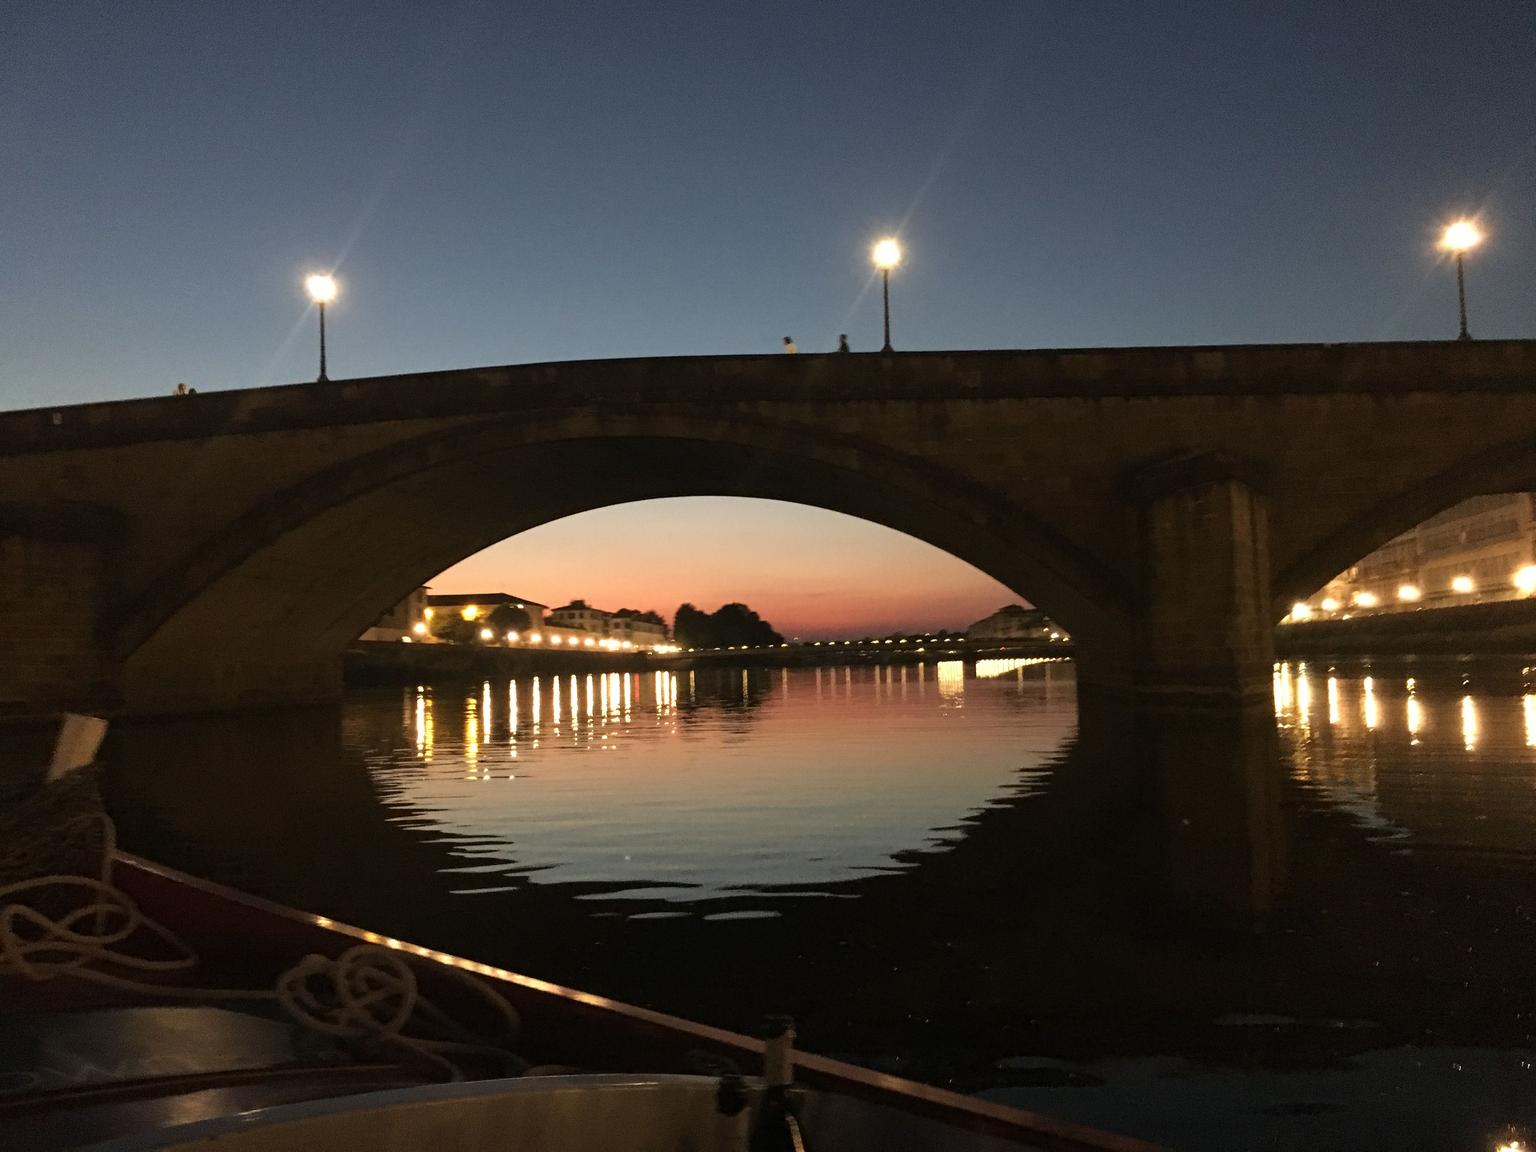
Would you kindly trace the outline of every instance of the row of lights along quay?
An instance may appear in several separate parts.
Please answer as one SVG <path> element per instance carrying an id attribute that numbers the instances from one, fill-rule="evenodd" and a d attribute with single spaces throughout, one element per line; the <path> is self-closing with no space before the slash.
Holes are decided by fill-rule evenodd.
<path id="1" fill-rule="evenodd" d="M 785 641 L 775 644 L 686 647 L 671 642 L 637 645 L 633 641 L 608 638 L 571 636 L 544 631 L 507 630 L 504 634 L 490 627 L 479 628 L 478 641 L 485 646 L 621 653 L 647 653 L 660 656 L 797 652 L 835 659 L 852 652 L 877 653 L 952 654 L 959 651 L 1008 651 L 1018 647 L 1059 646 L 1064 650 L 1071 644 L 1070 636 L 1055 627 L 1034 640 L 999 643 L 994 639 L 972 640 L 961 634 L 942 634 L 837 640 Z M 424 619 L 411 626 L 413 635 L 400 638 L 403 643 L 452 643 L 433 638 L 430 625 L 435 610 L 427 608 Z"/>
<path id="2" fill-rule="evenodd" d="M 1445 228 L 1440 244 L 1442 248 L 1453 255 L 1456 270 L 1460 340 L 1471 340 L 1467 319 L 1464 266 L 1464 255 L 1482 243 L 1485 237 L 1481 229 L 1472 220 L 1460 219 Z M 890 312 L 890 277 L 893 270 L 901 265 L 905 255 L 900 243 L 895 237 L 885 237 L 876 242 L 871 251 L 871 259 L 882 280 L 883 343 L 881 352 L 892 352 Z M 319 323 L 319 371 L 317 382 L 328 382 L 326 342 L 325 309 L 339 295 L 339 282 L 333 274 L 316 273 L 306 276 L 305 287 L 311 301 L 317 306 Z"/>
<path id="3" fill-rule="evenodd" d="M 1402 583 L 1397 586 L 1392 599 L 1402 606 L 1447 606 L 1453 604 L 1494 603 L 1536 596 L 1536 565 L 1523 565 L 1511 574 L 1508 587 L 1480 588 L 1471 575 L 1455 575 L 1444 589 L 1428 589 L 1433 603 L 1425 604 L 1426 589 L 1415 583 Z M 1299 601 L 1292 605 L 1286 622 L 1300 622 L 1341 613 L 1391 611 L 1391 602 L 1376 592 L 1361 590 L 1350 594 L 1347 601 L 1332 595 L 1324 595 L 1315 602 Z"/>

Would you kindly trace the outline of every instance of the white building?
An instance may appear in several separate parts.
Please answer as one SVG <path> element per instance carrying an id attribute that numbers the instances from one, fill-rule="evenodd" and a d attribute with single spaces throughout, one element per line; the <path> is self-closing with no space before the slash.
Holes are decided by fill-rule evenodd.
<path id="1" fill-rule="evenodd" d="M 1041 611 L 1019 605 L 1008 605 L 969 626 L 965 633 L 967 640 L 977 642 L 997 642 L 1062 639 L 1065 634 Z"/>
<path id="2" fill-rule="evenodd" d="M 1293 607 L 1287 621 L 1523 598 L 1536 593 L 1536 493 L 1483 495 L 1462 502 L 1434 516 L 1383 545 L 1334 578 L 1315 595 Z"/>
<path id="3" fill-rule="evenodd" d="M 583 646 L 628 649 L 667 649 L 670 637 L 665 624 L 642 618 L 631 609 L 613 613 L 594 608 L 579 598 L 564 606 L 551 610 L 545 618 L 546 631 L 574 632 Z M 594 644 L 586 644 L 588 638 L 594 640 Z"/>

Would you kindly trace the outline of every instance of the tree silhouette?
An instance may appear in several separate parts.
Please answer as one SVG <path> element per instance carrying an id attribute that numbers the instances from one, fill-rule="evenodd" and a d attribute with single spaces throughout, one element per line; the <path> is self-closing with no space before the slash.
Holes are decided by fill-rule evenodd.
<path id="1" fill-rule="evenodd" d="M 733 602 L 722 606 L 713 613 L 704 613 L 690 603 L 680 605 L 674 617 L 673 634 L 675 642 L 683 647 L 710 648 L 775 645 L 782 643 L 783 637 L 745 604 Z"/>

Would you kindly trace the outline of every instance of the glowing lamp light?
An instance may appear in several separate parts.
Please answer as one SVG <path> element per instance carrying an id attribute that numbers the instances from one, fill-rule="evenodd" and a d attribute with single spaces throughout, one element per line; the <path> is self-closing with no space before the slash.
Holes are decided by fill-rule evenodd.
<path id="1" fill-rule="evenodd" d="M 335 299 L 338 293 L 338 284 L 332 276 L 325 274 L 312 274 L 305 279 L 305 287 L 311 299 L 317 307 L 319 324 L 319 371 L 317 382 L 323 383 L 328 382 L 326 352 L 326 337 L 325 314 L 327 303 Z"/>
<path id="2" fill-rule="evenodd" d="M 1453 592 L 1460 594 L 1467 594 L 1472 593 L 1475 589 L 1475 584 L 1470 576 L 1460 575 L 1453 578 L 1451 582 L 1451 588 Z"/>
<path id="3" fill-rule="evenodd" d="M 879 240 L 873 247 L 871 255 L 874 266 L 883 271 L 887 271 L 896 267 L 901 263 L 903 253 L 899 243 L 894 237 L 887 237 Z"/>
<path id="4" fill-rule="evenodd" d="M 1297 621 L 1309 619 L 1313 614 L 1310 605 L 1304 602 L 1297 602 L 1292 605 L 1290 615 L 1292 619 Z"/>
<path id="5" fill-rule="evenodd" d="M 533 632 L 528 635 L 527 639 L 529 643 L 536 644 L 540 643 L 542 640 L 541 634 L 537 632 Z"/>
<path id="6" fill-rule="evenodd" d="M 312 274 L 305 279 L 305 288 L 312 301 L 318 304 L 324 304 L 332 302 L 338 294 L 338 284 L 334 277 L 326 274 Z"/>
<path id="7" fill-rule="evenodd" d="M 1320 606 L 1324 612 L 1332 612 L 1337 611 L 1340 606 L 1339 601 L 1332 597 L 1327 597 L 1322 600 Z"/>
<path id="8" fill-rule="evenodd" d="M 462 608 L 461 613 L 462 620 L 470 621 L 476 619 L 479 613 L 479 608 L 475 605 L 468 605 Z"/>
<path id="9" fill-rule="evenodd" d="M 519 638 L 519 633 L 514 630 L 506 632 L 506 640 L 510 643 L 516 643 Z"/>
<path id="10" fill-rule="evenodd" d="M 427 625 L 423 622 L 418 622 L 413 626 L 412 631 L 418 635 L 424 635 L 427 631 Z"/>
<path id="11" fill-rule="evenodd" d="M 595 640 L 589 637 L 585 639 L 584 644 L 585 647 L 595 647 Z"/>
<path id="12" fill-rule="evenodd" d="M 1355 593 L 1352 599 L 1356 605 L 1363 608 L 1371 608 L 1376 606 L 1379 602 L 1378 597 L 1373 593 L 1366 591 Z"/>
<path id="13" fill-rule="evenodd" d="M 431 620 L 435 614 L 434 608 L 428 607 L 423 610 L 424 619 Z"/>
<path id="14" fill-rule="evenodd" d="M 495 635 L 494 631 L 489 628 L 482 628 L 479 634 L 482 641 L 489 641 L 493 639 Z"/>
<path id="15" fill-rule="evenodd" d="M 1418 602 L 1421 598 L 1421 591 L 1416 585 L 1404 583 L 1398 587 L 1396 595 L 1399 600 L 1405 602 Z"/>
<path id="16" fill-rule="evenodd" d="M 1517 570 L 1512 577 L 1512 581 L 1517 590 L 1523 595 L 1529 596 L 1536 592 L 1536 565 L 1526 565 Z"/>
<path id="17" fill-rule="evenodd" d="M 1474 222 L 1466 219 L 1460 219 L 1447 226 L 1442 236 L 1441 247 L 1454 253 L 1464 253 L 1482 242 L 1484 235 Z"/>
<path id="18" fill-rule="evenodd" d="M 559 645 L 563 642 L 561 637 L 557 635 L 553 635 L 549 638 L 551 644 Z"/>

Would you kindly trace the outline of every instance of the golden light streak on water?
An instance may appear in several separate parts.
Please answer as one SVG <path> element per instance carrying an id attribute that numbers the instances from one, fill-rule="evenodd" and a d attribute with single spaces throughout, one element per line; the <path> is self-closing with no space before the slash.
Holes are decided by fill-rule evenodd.
<path id="1" fill-rule="evenodd" d="M 1375 695 L 1373 679 L 1368 676 L 1363 679 L 1363 708 L 1364 722 L 1368 730 L 1375 730 L 1379 724 L 1379 706 Z"/>
<path id="2" fill-rule="evenodd" d="M 418 692 L 416 699 L 415 718 L 415 733 L 418 755 L 426 762 L 432 762 L 434 747 L 434 719 L 431 699 L 423 692 Z"/>
<path id="3" fill-rule="evenodd" d="M 975 674 L 978 679 L 988 679 L 1000 677 L 1027 667 L 1055 662 L 1055 658 L 1033 657 L 1031 658 L 996 658 L 978 659 L 975 663 Z"/>
<path id="4" fill-rule="evenodd" d="M 940 662 L 936 665 L 936 674 L 940 695 L 945 698 L 956 699 L 963 697 L 965 682 L 964 678 L 965 666 L 963 661 L 953 660 Z"/>

